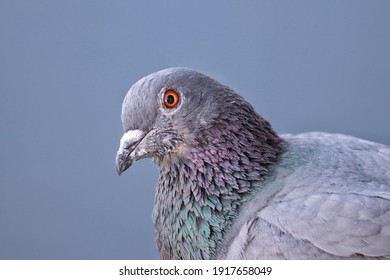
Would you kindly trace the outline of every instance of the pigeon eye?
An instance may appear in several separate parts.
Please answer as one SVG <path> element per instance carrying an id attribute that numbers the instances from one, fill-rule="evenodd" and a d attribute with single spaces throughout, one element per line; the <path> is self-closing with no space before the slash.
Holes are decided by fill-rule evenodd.
<path id="1" fill-rule="evenodd" d="M 164 104 L 167 108 L 171 109 L 175 107 L 179 102 L 179 96 L 175 91 L 171 90 L 167 90 L 164 95 Z"/>

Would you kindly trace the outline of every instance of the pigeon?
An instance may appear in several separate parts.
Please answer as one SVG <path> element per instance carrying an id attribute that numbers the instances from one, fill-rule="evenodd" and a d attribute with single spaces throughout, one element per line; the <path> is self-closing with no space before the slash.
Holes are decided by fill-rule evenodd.
<path id="1" fill-rule="evenodd" d="M 155 228 L 156 242 L 161 259 L 390 259 L 390 147 L 351 136 L 321 132 L 312 132 L 295 135 L 278 135 L 267 120 L 263 119 L 247 101 L 233 90 L 210 77 L 191 69 L 176 67 L 159 71 L 142 78 L 131 87 L 124 99 L 121 116 L 124 131 L 116 157 L 116 166 L 119 176 L 136 161 L 145 158 L 151 158 L 159 168 L 159 179 L 157 184 L 152 217 Z"/>

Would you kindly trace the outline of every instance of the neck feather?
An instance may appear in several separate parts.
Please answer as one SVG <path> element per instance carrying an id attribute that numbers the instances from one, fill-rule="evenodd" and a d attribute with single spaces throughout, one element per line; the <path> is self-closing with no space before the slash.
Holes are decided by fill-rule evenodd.
<path id="1" fill-rule="evenodd" d="M 180 155 L 171 155 L 159 162 L 160 168 L 160 178 L 157 188 L 153 218 L 156 229 L 156 238 L 161 258 L 166 259 L 212 259 L 216 256 L 218 246 L 222 241 L 225 234 L 230 228 L 242 205 L 249 200 L 260 190 L 265 176 L 269 175 L 269 167 L 276 163 L 279 155 L 283 149 L 282 141 L 267 122 L 256 115 L 256 125 L 237 123 L 222 119 L 219 124 L 210 129 L 199 134 L 197 144 L 186 147 L 185 152 Z M 230 130 L 224 129 L 229 124 Z"/>

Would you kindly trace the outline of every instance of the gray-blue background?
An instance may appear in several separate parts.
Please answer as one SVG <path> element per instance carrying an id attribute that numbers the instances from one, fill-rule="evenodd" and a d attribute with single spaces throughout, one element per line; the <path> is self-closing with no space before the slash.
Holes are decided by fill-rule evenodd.
<path id="1" fill-rule="evenodd" d="M 0 0 L 0 259 L 142 259 L 157 258 L 151 214 L 158 171 L 150 160 L 141 160 L 121 177 L 116 174 L 114 160 L 122 132 L 120 113 L 123 98 L 131 84 L 146 74 L 171 66 L 183 66 L 196 69 L 215 77 L 241 94 L 281 133 L 296 133 L 315 130 L 344 133 L 390 145 L 390 1 L 122 1 L 57 1 L 51 0 L 29 1 Z"/>

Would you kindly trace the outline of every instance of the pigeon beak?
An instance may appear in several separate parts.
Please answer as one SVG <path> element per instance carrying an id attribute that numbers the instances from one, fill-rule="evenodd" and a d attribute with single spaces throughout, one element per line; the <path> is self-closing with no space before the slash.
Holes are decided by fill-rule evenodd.
<path id="1" fill-rule="evenodd" d="M 120 141 L 120 146 L 116 156 L 116 168 L 119 176 L 134 163 L 138 159 L 143 155 L 135 152 L 135 150 L 138 145 L 144 137 L 146 133 L 140 130 L 128 130 L 122 137 Z"/>

